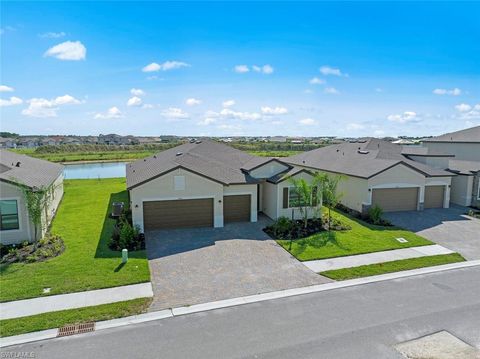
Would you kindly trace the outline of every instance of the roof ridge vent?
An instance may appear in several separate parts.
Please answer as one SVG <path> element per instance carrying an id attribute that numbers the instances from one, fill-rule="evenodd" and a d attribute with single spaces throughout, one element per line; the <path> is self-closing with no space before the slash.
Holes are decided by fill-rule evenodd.
<path id="1" fill-rule="evenodd" d="M 358 150 L 357 152 L 360 154 L 367 154 L 370 152 L 367 150 Z"/>
<path id="2" fill-rule="evenodd" d="M 177 151 L 176 156 L 180 156 L 184 153 L 182 152 L 178 152 Z"/>

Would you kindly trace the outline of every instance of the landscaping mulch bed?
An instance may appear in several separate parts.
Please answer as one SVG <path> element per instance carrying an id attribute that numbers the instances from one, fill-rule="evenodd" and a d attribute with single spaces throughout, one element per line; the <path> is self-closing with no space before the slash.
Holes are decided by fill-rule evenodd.
<path id="1" fill-rule="evenodd" d="M 337 204 L 336 209 L 355 218 L 359 219 L 367 223 L 380 226 L 389 227 L 393 227 L 393 224 L 389 221 L 385 219 L 379 219 L 376 223 L 372 220 L 368 214 L 363 214 L 355 210 L 349 208 L 341 204 Z"/>
<path id="2" fill-rule="evenodd" d="M 15 246 L 9 246 L 8 253 L 3 256 L 0 263 L 5 264 L 9 264 L 19 262 L 30 263 L 37 262 L 41 262 L 54 257 L 58 256 L 64 252 L 65 246 L 63 239 L 57 235 L 47 234 L 45 237 L 39 240 L 36 246 L 32 243 L 25 243 Z"/>

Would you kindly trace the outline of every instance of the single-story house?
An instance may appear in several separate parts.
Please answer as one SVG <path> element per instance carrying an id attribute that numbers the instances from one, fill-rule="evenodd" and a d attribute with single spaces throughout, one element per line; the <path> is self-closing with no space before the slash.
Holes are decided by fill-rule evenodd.
<path id="1" fill-rule="evenodd" d="M 0 150 L 0 243 L 5 244 L 9 244 L 20 243 L 24 241 L 33 241 L 35 232 L 29 216 L 23 192 L 20 186 L 25 186 L 33 190 L 48 189 L 47 195 L 48 199 L 46 210 L 43 214 L 41 233 L 43 235 L 54 216 L 63 195 L 63 166 L 46 161 L 15 153 L 5 150 Z M 38 235 L 40 238 L 40 231 Z"/>
<path id="2" fill-rule="evenodd" d="M 442 152 L 450 155 L 447 161 L 441 161 L 437 163 L 427 156 L 426 160 L 432 162 L 431 165 L 440 168 L 444 168 L 453 173 L 458 175 L 452 178 L 451 199 L 452 203 L 467 206 L 474 206 L 480 208 L 480 126 L 474 127 L 446 134 L 436 137 L 425 139 L 421 145 L 430 152 Z"/>
<path id="3" fill-rule="evenodd" d="M 342 175 L 343 179 L 339 183 L 338 190 L 344 195 L 341 199 L 341 204 L 364 214 L 371 206 L 378 205 L 386 212 L 393 211 L 422 210 L 426 208 L 448 208 L 450 201 L 450 187 L 452 179 L 455 175 L 442 169 L 434 168 L 426 164 L 409 159 L 407 155 L 403 155 L 403 147 L 384 140 L 371 138 L 362 140 L 352 141 L 320 148 L 282 159 L 286 163 L 309 170 L 327 173 L 334 175 Z"/>
<path id="4" fill-rule="evenodd" d="M 16 148 L 16 140 L 12 138 L 0 138 L 0 148 Z"/>
<path id="5" fill-rule="evenodd" d="M 127 164 L 126 173 L 133 223 L 143 231 L 156 229 L 205 226 L 223 227 L 225 223 L 239 221 L 257 222 L 258 212 L 262 212 L 273 219 L 284 216 L 300 218 L 300 211 L 294 206 L 297 197 L 288 178 L 303 178 L 309 181 L 313 178 L 308 170 L 291 165 L 277 159 L 254 156 L 221 143 L 206 139 L 201 141 L 190 142 L 164 151 L 152 156 Z"/>

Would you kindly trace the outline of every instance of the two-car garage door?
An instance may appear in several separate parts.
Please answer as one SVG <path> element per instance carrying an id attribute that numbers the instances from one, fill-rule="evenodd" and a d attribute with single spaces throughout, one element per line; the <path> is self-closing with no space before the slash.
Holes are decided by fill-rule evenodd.
<path id="1" fill-rule="evenodd" d="M 214 202 L 213 198 L 207 198 L 203 199 L 167 200 L 157 201 L 149 201 L 143 203 L 144 228 L 148 230 L 176 228 L 213 227 L 214 223 Z M 231 222 L 250 221 L 251 203 L 251 195 L 232 195 L 223 197 L 223 211 L 225 223 Z"/>
<path id="2" fill-rule="evenodd" d="M 202 227 L 213 227 L 213 198 L 206 198 L 204 199 L 170 200 L 162 201 L 149 201 L 143 203 L 144 229 L 149 230 L 175 228 Z"/>

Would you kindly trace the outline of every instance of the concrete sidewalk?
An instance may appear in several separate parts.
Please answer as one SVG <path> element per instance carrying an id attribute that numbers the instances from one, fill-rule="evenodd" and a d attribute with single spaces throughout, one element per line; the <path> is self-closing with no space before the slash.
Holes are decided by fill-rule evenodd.
<path id="1" fill-rule="evenodd" d="M 150 282 L 145 283 L 88 291 L 41 297 L 30 299 L 0 303 L 0 320 L 28 316 L 49 312 L 106 304 L 153 296 L 152 284 Z"/>
<path id="2" fill-rule="evenodd" d="M 429 245 L 427 246 L 423 246 L 400 249 L 377 252 L 343 257 L 332 258 L 321 260 L 306 261 L 302 263 L 313 271 L 317 273 L 329 270 L 341 269 L 386 262 L 412 258 L 437 255 L 456 253 L 440 245 Z"/>

